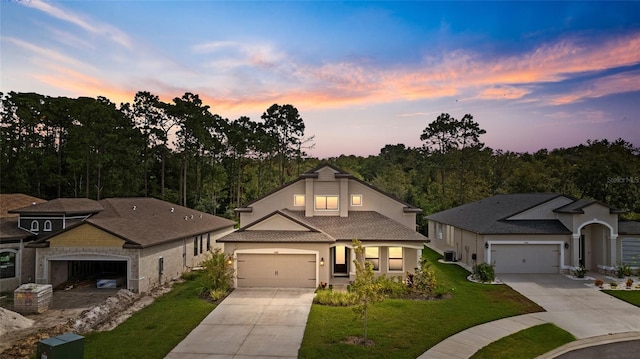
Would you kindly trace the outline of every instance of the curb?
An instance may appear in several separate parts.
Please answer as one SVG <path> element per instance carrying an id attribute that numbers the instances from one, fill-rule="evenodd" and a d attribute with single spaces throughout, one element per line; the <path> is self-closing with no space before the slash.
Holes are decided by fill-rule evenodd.
<path id="1" fill-rule="evenodd" d="M 587 338 L 571 342 L 535 358 L 538 359 L 552 359 L 572 351 L 589 347 L 613 343 L 635 340 L 640 340 L 640 332 L 626 332 L 624 333 L 619 333 Z"/>

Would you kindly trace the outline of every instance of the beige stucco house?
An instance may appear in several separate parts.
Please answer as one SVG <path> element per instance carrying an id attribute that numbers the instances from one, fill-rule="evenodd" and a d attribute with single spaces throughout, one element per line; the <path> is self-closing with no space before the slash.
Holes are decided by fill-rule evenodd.
<path id="1" fill-rule="evenodd" d="M 596 200 L 578 199 L 555 193 L 527 193 L 498 195 L 427 216 L 429 246 L 469 266 L 482 262 L 495 264 L 496 273 L 555 273 L 568 272 L 581 265 L 592 271 L 610 271 L 622 263 L 636 267 L 640 266 L 640 222 L 624 221 L 619 218 L 621 211 Z"/>
<path id="2" fill-rule="evenodd" d="M 238 287 L 317 287 L 320 283 L 345 284 L 355 277 L 353 239 L 362 241 L 367 261 L 373 262 L 376 273 L 394 276 L 404 276 L 406 272 L 413 272 L 418 265 L 422 249 L 427 238 L 416 231 L 416 216 L 422 210 L 396 199 L 380 190 L 329 164 L 324 164 L 303 174 L 299 178 L 235 211 L 240 215 L 240 229 L 220 239 L 226 253 L 235 257 L 236 278 L 234 283 Z"/>
<path id="3" fill-rule="evenodd" d="M 25 246 L 35 250 L 34 271 L 34 282 L 56 286 L 70 284 L 80 280 L 87 280 L 99 287 L 115 285 L 136 292 L 145 292 L 158 285 L 179 277 L 182 273 L 199 264 L 215 246 L 222 247 L 215 241 L 234 230 L 236 222 L 153 198 L 114 198 L 97 201 L 86 199 L 61 198 L 44 203 L 32 205 L 11 211 L 19 215 L 18 227 L 29 228 L 36 238 Z"/>

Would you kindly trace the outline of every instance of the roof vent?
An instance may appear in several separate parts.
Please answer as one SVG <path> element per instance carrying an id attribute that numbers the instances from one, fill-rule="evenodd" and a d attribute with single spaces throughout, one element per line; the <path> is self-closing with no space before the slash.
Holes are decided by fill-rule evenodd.
<path id="1" fill-rule="evenodd" d="M 174 207 L 171 207 L 170 212 L 173 213 L 174 211 Z"/>
<path id="2" fill-rule="evenodd" d="M 188 216 L 186 216 L 185 215 L 184 220 L 188 220 Z"/>
<path id="3" fill-rule="evenodd" d="M 199 217 L 202 218 L 203 218 L 203 215 L 201 213 Z"/>
<path id="4" fill-rule="evenodd" d="M 32 202 L 32 205 L 36 205 L 36 202 Z"/>
<path id="5" fill-rule="evenodd" d="M 133 211 L 135 211 L 137 207 L 135 204 L 132 208 Z"/>
<path id="6" fill-rule="evenodd" d="M 194 219 L 194 217 L 195 216 L 191 215 L 191 219 Z"/>

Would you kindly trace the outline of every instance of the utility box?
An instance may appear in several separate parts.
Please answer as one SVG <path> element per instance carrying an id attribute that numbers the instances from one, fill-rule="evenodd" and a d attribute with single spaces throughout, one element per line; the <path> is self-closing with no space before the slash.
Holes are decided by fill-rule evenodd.
<path id="1" fill-rule="evenodd" d="M 447 262 L 452 262 L 456 261 L 455 251 L 451 250 L 445 250 L 444 253 L 444 260 Z"/>
<path id="2" fill-rule="evenodd" d="M 55 337 L 44 339 L 38 343 L 36 355 L 36 359 L 83 359 L 84 355 L 84 337 L 73 333 L 66 333 Z"/>

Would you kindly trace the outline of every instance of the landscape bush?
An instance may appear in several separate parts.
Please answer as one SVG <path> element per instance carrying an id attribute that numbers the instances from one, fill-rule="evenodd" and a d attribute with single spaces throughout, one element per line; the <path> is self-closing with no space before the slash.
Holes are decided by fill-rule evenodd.
<path id="1" fill-rule="evenodd" d="M 234 274 L 233 263 L 233 258 L 224 254 L 221 249 L 215 248 L 213 251 L 209 252 L 206 260 L 202 262 L 202 276 L 200 277 L 201 287 L 201 292 L 209 297 L 213 300 L 218 300 L 224 298 L 225 295 L 230 292 L 233 285 L 233 278 Z"/>
<path id="2" fill-rule="evenodd" d="M 474 278 L 483 282 L 493 282 L 495 279 L 495 264 L 489 264 L 485 262 L 478 264 L 473 267 L 473 276 Z"/>

